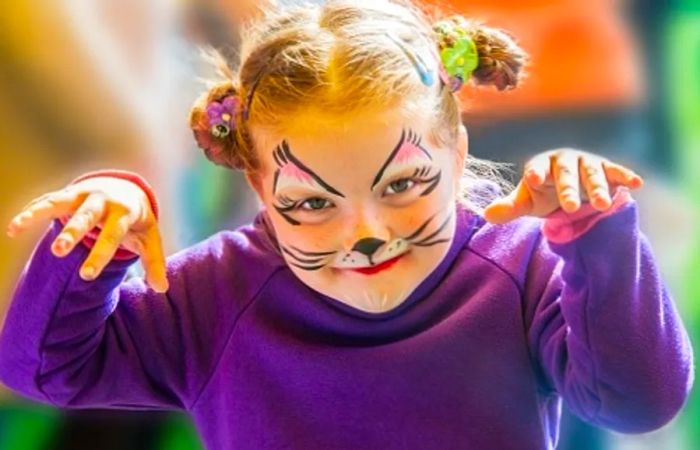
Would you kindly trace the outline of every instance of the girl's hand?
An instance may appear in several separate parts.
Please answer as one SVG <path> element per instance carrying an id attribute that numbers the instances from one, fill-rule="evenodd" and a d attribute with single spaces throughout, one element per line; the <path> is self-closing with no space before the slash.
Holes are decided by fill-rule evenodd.
<path id="1" fill-rule="evenodd" d="M 157 292 L 166 292 L 168 287 L 162 243 L 156 219 L 150 205 L 149 199 L 139 186 L 127 180 L 111 177 L 96 177 L 83 180 L 69 186 L 62 190 L 45 194 L 31 201 L 12 220 L 7 227 L 7 235 L 13 237 L 45 220 L 70 216 L 61 232 L 52 243 L 51 250 L 56 257 L 66 256 L 94 227 L 99 226 L 101 229 L 94 245 L 79 271 L 81 278 L 88 281 L 95 279 L 113 257 L 120 245 L 128 250 L 141 256 L 148 284 Z"/>
<path id="2" fill-rule="evenodd" d="M 581 151 L 566 149 L 546 152 L 537 155 L 526 164 L 523 178 L 510 194 L 491 203 L 484 211 L 485 219 L 491 223 L 502 224 L 524 215 L 544 217 L 560 208 L 569 213 L 577 212 L 583 200 L 589 200 L 591 205 L 599 211 L 605 211 L 612 206 L 611 194 L 618 187 L 622 186 L 632 189 L 639 189 L 643 184 L 643 179 L 631 170 L 621 165 L 611 162 L 605 158 Z"/>

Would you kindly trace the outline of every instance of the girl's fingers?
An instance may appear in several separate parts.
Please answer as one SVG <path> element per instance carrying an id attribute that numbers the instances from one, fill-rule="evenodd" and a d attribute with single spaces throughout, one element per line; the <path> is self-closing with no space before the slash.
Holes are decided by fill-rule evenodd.
<path id="1" fill-rule="evenodd" d="M 535 156 L 525 165 L 524 172 L 524 178 L 532 188 L 537 188 L 546 182 L 550 175 L 551 165 L 551 153 L 543 153 Z"/>
<path id="2" fill-rule="evenodd" d="M 581 181 L 586 191 L 590 204 L 595 208 L 601 211 L 609 209 L 612 204 L 610 193 L 610 189 L 601 159 L 595 157 L 583 156 L 580 160 Z"/>
<path id="3" fill-rule="evenodd" d="M 552 163 L 552 172 L 554 179 L 557 194 L 561 207 L 567 212 L 571 213 L 579 209 L 581 202 L 580 194 L 579 163 L 579 154 L 575 152 L 561 152 L 554 157 Z"/>
<path id="4" fill-rule="evenodd" d="M 491 203 L 484 211 L 484 216 L 487 221 L 496 224 L 500 224 L 508 222 L 522 216 L 527 215 L 533 210 L 533 199 L 525 181 L 521 181 L 515 189 L 508 195 Z"/>
<path id="5" fill-rule="evenodd" d="M 8 235 L 12 237 L 34 226 L 45 219 L 50 218 L 54 218 L 70 214 L 75 208 L 80 199 L 81 194 L 77 191 L 71 190 L 62 190 L 54 193 L 39 197 L 34 201 L 30 202 L 27 207 L 13 218 L 8 225 L 7 230 Z"/>
<path id="6" fill-rule="evenodd" d="M 46 193 L 41 195 L 41 196 L 35 198 L 30 201 L 21 208 L 21 212 L 25 210 L 36 203 L 40 201 L 42 201 L 53 195 L 55 195 L 64 191 L 63 189 L 62 191 L 58 191 Z"/>
<path id="7" fill-rule="evenodd" d="M 102 271 L 106 265 L 110 262 L 130 228 L 131 220 L 127 210 L 120 209 L 108 212 L 103 228 L 100 232 L 94 245 L 85 261 L 81 267 L 80 272 L 81 278 L 88 281 L 95 279 Z"/>
<path id="8" fill-rule="evenodd" d="M 90 194 L 77 210 L 69 219 L 58 236 L 54 241 L 51 248 L 53 253 L 57 256 L 61 257 L 67 255 L 74 247 L 79 242 L 83 239 L 85 235 L 98 225 L 104 215 L 106 207 L 106 203 L 104 197 L 98 194 Z"/>
<path id="9" fill-rule="evenodd" d="M 26 205 L 21 208 L 22 211 L 27 209 L 37 203 L 45 200 L 51 197 L 62 197 L 67 194 L 71 194 L 74 193 L 74 185 L 70 185 L 66 187 L 56 191 L 45 193 L 29 201 Z"/>
<path id="10" fill-rule="evenodd" d="M 644 183 L 643 179 L 633 171 L 619 164 L 608 161 L 604 161 L 602 164 L 606 176 L 610 184 L 625 186 L 631 189 L 637 189 L 642 187 Z"/>
<path id="11" fill-rule="evenodd" d="M 143 239 L 143 251 L 141 255 L 147 283 L 157 292 L 166 292 L 169 287 L 166 271 L 166 264 L 162 244 L 162 240 L 157 226 L 153 225 L 147 230 Z"/>

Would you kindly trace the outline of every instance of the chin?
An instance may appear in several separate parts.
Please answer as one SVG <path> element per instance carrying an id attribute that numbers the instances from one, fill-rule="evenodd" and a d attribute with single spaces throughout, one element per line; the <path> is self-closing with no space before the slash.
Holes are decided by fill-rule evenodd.
<path id="1" fill-rule="evenodd" d="M 364 311 L 376 313 L 388 311 L 394 309 L 406 300 L 408 293 L 404 293 L 376 291 L 369 290 L 363 291 L 359 291 L 349 295 L 345 295 L 341 301 Z"/>

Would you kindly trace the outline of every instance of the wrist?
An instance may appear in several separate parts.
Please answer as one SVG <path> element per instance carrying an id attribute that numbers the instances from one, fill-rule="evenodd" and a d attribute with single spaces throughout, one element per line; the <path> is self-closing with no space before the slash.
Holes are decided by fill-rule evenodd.
<path id="1" fill-rule="evenodd" d="M 116 169 L 106 169 L 102 170 L 92 171 L 79 176 L 70 183 L 73 184 L 86 179 L 98 177 L 111 177 L 118 178 L 130 181 L 140 187 L 147 197 L 152 211 L 157 220 L 159 216 L 159 206 L 155 192 L 146 179 L 137 173 L 129 171 Z"/>
<path id="2" fill-rule="evenodd" d="M 611 207 L 605 211 L 600 211 L 596 209 L 589 203 L 584 203 L 575 213 L 567 213 L 561 209 L 559 209 L 546 217 L 542 226 L 542 231 L 547 240 L 553 243 L 560 244 L 564 244 L 575 240 L 587 232 L 600 221 L 609 216 L 614 214 L 625 206 L 633 201 L 629 189 L 623 187 L 619 187 L 614 194 Z"/>

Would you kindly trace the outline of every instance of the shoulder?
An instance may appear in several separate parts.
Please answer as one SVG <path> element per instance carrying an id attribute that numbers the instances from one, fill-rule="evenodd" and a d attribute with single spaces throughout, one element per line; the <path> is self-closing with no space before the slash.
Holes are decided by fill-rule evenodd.
<path id="1" fill-rule="evenodd" d="M 269 231 L 258 215 L 253 222 L 233 230 L 223 230 L 191 246 L 176 253 L 167 259 L 167 263 L 169 275 L 185 277 L 192 284 L 215 283 L 227 286 L 235 286 L 238 294 L 246 298 L 259 290 L 274 273 L 285 266 L 284 260 L 275 249 L 274 241 L 270 239 Z"/>
<path id="2" fill-rule="evenodd" d="M 517 284 L 519 289 L 523 288 L 532 259 L 543 257 L 550 261 L 552 269 L 556 264 L 559 258 L 550 251 L 542 233 L 543 220 L 535 217 L 523 217 L 504 224 L 497 225 L 486 222 L 482 217 L 478 217 L 476 221 L 475 230 L 471 238 L 465 245 L 465 250 L 483 259 L 507 275 Z"/>
<path id="3" fill-rule="evenodd" d="M 544 221 L 540 218 L 525 216 L 504 224 L 497 225 L 487 222 L 481 214 L 477 214 L 473 223 L 472 235 L 465 245 L 467 249 L 504 266 L 510 266 L 515 261 L 520 261 L 532 252 L 533 248 L 542 240 L 542 228 Z M 466 192 L 467 201 L 474 211 L 481 211 L 493 201 L 503 195 L 500 186 L 489 180 L 479 180 L 469 186 Z M 462 205 L 460 211 L 469 206 Z"/>
<path id="4" fill-rule="evenodd" d="M 533 257 L 544 257 L 552 265 L 556 264 L 558 257 L 551 252 L 543 233 L 544 219 L 540 218 L 527 216 L 499 225 L 489 223 L 480 215 L 476 215 L 471 236 L 463 247 L 465 251 L 484 260 L 495 268 L 507 274 L 521 289 L 524 284 L 528 268 Z M 470 205 L 474 205 L 476 211 L 482 210 L 495 199 L 503 195 L 502 188 L 493 181 L 485 180 L 478 180 L 467 187 L 466 196 Z"/>

